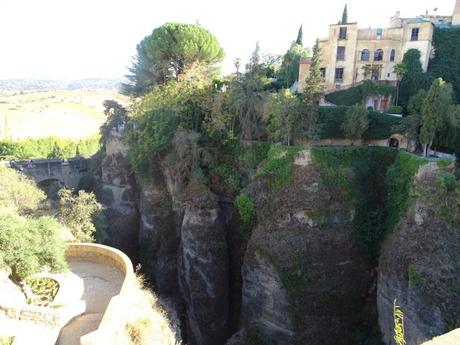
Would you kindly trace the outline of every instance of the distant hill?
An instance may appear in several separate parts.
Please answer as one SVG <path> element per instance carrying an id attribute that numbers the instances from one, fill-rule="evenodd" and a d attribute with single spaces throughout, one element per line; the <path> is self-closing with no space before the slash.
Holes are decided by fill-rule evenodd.
<path id="1" fill-rule="evenodd" d="M 0 92 L 36 91 L 53 90 L 75 90 L 79 89 L 92 90 L 96 89 L 101 90 L 117 90 L 124 79 L 114 79 L 92 78 L 88 79 L 83 79 L 70 81 L 56 80 L 26 79 L 8 79 L 0 80 Z"/>

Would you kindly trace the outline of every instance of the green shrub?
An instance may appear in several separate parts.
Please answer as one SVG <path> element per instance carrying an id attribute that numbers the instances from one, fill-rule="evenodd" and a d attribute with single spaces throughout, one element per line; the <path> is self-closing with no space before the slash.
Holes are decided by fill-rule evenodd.
<path id="1" fill-rule="evenodd" d="M 61 226 L 55 219 L 48 217 L 44 217 L 36 219 L 21 217 L 12 210 L 4 209 L 0 211 L 0 266 L 2 266 L 10 271 L 10 277 L 15 283 L 19 283 L 31 275 L 39 272 L 46 267 L 50 268 L 54 272 L 58 272 L 63 271 L 66 267 L 65 253 L 66 245 L 64 240 L 61 236 Z"/>
<path id="2" fill-rule="evenodd" d="M 325 99 L 329 102 L 339 106 L 350 106 L 363 103 L 366 97 L 372 95 L 394 95 L 396 91 L 395 87 L 389 84 L 377 84 L 370 81 L 364 81 L 361 85 L 343 90 L 338 91 L 330 93 L 325 96 Z"/>
<path id="3" fill-rule="evenodd" d="M 3 165 L 0 165 L 0 208 L 12 208 L 21 214 L 28 214 L 35 211 L 46 198 L 45 193 L 37 187 L 35 183 L 31 180 L 15 170 L 8 168 Z"/>
<path id="4" fill-rule="evenodd" d="M 55 280 L 50 278 L 42 277 L 30 277 L 25 280 L 25 282 L 31 289 L 34 295 L 34 299 L 28 301 L 29 304 L 37 305 L 42 306 L 48 306 L 53 302 L 56 295 L 59 289 L 59 283 Z"/>
<path id="5" fill-rule="evenodd" d="M 77 242 L 94 242 L 96 229 L 94 222 L 95 217 L 97 217 L 98 223 L 102 228 L 104 219 L 97 216 L 102 212 L 103 207 L 97 200 L 94 194 L 80 190 L 77 194 L 73 194 L 71 190 L 67 189 L 61 189 L 59 192 L 59 219 L 61 223 L 68 227 Z M 99 240 L 103 240 L 100 236 L 104 236 L 104 232 L 101 228 L 99 234 Z"/>
<path id="6" fill-rule="evenodd" d="M 242 193 L 236 198 L 236 204 L 237 206 L 240 219 L 244 224 L 250 224 L 254 219 L 256 211 L 255 212 L 255 207 L 253 203 L 249 197 L 246 194 Z"/>
<path id="7" fill-rule="evenodd" d="M 388 113 L 393 114 L 402 114 L 403 110 L 404 109 L 400 106 L 397 106 L 393 105 L 392 107 L 391 105 L 388 111 Z"/>

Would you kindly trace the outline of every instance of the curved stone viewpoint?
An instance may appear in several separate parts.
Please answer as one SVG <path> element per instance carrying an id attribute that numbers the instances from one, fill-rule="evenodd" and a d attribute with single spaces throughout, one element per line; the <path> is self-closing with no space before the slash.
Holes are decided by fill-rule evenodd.
<path id="1" fill-rule="evenodd" d="M 106 246 L 95 244 L 69 244 L 66 254 L 68 260 L 69 268 L 67 272 L 55 275 L 43 274 L 57 280 L 61 286 L 53 303 L 54 307 L 37 307 L 24 304 L 20 306 L 10 306 L 0 305 L 0 317 L 1 323 L 8 323 L 9 335 L 15 336 L 13 345 L 38 344 L 78 345 L 107 344 L 115 344 L 117 339 L 124 330 L 126 322 L 126 308 L 136 290 L 136 281 L 131 262 L 127 256 L 119 250 Z"/>

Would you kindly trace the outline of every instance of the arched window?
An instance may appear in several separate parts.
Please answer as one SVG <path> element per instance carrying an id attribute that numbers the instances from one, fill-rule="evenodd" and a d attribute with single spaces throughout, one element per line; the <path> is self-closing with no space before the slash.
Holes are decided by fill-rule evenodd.
<path id="1" fill-rule="evenodd" d="M 370 53 L 368 49 L 364 49 L 363 51 L 362 49 L 361 56 L 361 61 L 369 61 L 370 55 Z"/>
<path id="2" fill-rule="evenodd" d="M 390 55 L 390 61 L 393 62 L 395 61 L 395 57 L 396 53 L 395 49 L 392 49 Z"/>
<path id="3" fill-rule="evenodd" d="M 384 54 L 382 49 L 379 49 L 375 51 L 374 56 L 374 61 L 382 61 L 383 59 L 383 54 Z"/>

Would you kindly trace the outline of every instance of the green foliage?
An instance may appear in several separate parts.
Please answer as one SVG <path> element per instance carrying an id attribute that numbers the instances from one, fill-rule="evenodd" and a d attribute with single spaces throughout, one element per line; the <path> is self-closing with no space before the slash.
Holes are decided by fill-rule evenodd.
<path id="1" fill-rule="evenodd" d="M 379 254 L 380 246 L 386 235 L 392 232 L 407 209 L 414 176 L 424 159 L 402 152 L 380 147 L 349 147 L 345 148 L 314 148 L 312 152 L 314 160 L 319 166 L 321 174 L 321 185 L 330 192 L 338 196 L 345 195 L 349 201 L 353 203 L 356 211 L 354 222 L 355 237 L 358 244 L 367 251 L 370 258 L 376 260 Z"/>
<path id="2" fill-rule="evenodd" d="M 349 108 L 347 107 L 319 107 L 318 112 L 317 126 L 320 128 L 320 139 L 344 139 L 345 137 L 342 126 L 345 120 L 346 114 Z M 394 133 L 393 128 L 401 124 L 401 119 L 390 115 L 373 112 L 369 112 L 369 128 L 363 135 L 366 140 L 376 140 L 387 139 Z"/>
<path id="3" fill-rule="evenodd" d="M 422 279 L 421 275 L 416 269 L 414 265 L 409 265 L 408 268 L 408 278 L 411 283 L 416 287 L 420 286 Z"/>
<path id="4" fill-rule="evenodd" d="M 433 39 L 433 43 L 435 51 L 436 52 L 434 57 L 430 62 L 428 69 L 428 73 L 431 79 L 438 78 L 440 77 L 447 82 L 452 84 L 455 94 L 456 101 L 460 100 L 460 51 L 458 48 L 460 45 L 460 27 L 452 27 L 450 28 L 435 28 Z"/>
<path id="5" fill-rule="evenodd" d="M 12 345 L 14 340 L 14 337 L 0 337 L 0 345 Z"/>
<path id="6" fill-rule="evenodd" d="M 291 178 L 293 170 L 293 166 L 294 156 L 302 149 L 298 148 L 281 146 L 272 146 L 268 153 L 268 158 L 265 162 L 259 169 L 256 176 L 269 176 L 271 186 L 273 190 L 279 189 L 288 183 Z"/>
<path id="7" fill-rule="evenodd" d="M 34 182 L 15 170 L 8 168 L 3 165 L 0 165 L 0 208 L 11 208 L 21 214 L 29 214 L 35 211 L 46 198 L 44 192 L 38 188 Z"/>
<path id="8" fill-rule="evenodd" d="M 237 206 L 240 219 L 244 224 L 249 224 L 253 222 L 256 213 L 254 204 L 251 200 L 246 194 L 242 193 L 236 198 L 236 204 Z"/>
<path id="9" fill-rule="evenodd" d="M 70 189 L 61 189 L 59 192 L 59 221 L 63 224 L 70 230 L 76 242 L 93 242 L 96 229 L 93 220 L 96 215 L 102 211 L 103 207 L 97 200 L 94 194 L 80 190 L 77 195 L 74 195 Z"/>
<path id="10" fill-rule="evenodd" d="M 385 184 L 388 196 L 386 224 L 387 232 L 388 233 L 392 232 L 398 224 L 401 218 L 405 213 L 409 205 L 413 184 L 413 178 L 421 166 L 427 162 L 424 158 L 418 157 L 405 152 L 399 152 L 393 164 L 388 168 L 385 179 Z"/>
<path id="11" fill-rule="evenodd" d="M 391 105 L 388 111 L 388 113 L 393 114 L 402 114 L 403 110 L 404 109 L 400 106 L 396 106 L 392 105 L 392 107 Z"/>
<path id="12" fill-rule="evenodd" d="M 325 95 L 325 99 L 329 102 L 341 106 L 352 106 L 356 104 L 360 104 L 364 102 L 367 97 L 373 95 L 394 96 L 396 92 L 396 88 L 389 84 L 378 84 L 368 80 L 366 80 L 360 85 L 343 90 L 333 92 Z"/>
<path id="13" fill-rule="evenodd" d="M 128 77 L 131 83 L 123 85 L 122 90 L 126 95 L 139 96 L 147 93 L 153 90 L 154 86 L 173 80 L 177 81 L 191 70 L 199 67 L 202 73 L 208 77 L 216 76 L 218 70 L 215 66 L 224 59 L 224 53 L 216 37 L 199 25 L 175 23 L 167 23 L 153 30 L 152 34 L 144 38 L 137 46 L 137 57 L 130 70 L 131 74 Z"/>
<path id="14" fill-rule="evenodd" d="M 25 280 L 26 285 L 28 285 L 31 289 L 33 294 L 35 295 L 33 299 L 28 301 L 29 305 L 30 304 L 41 306 L 49 306 L 53 301 L 59 289 L 59 283 L 55 280 L 50 278 L 42 277 L 30 277 Z"/>
<path id="15" fill-rule="evenodd" d="M 354 140 L 362 138 L 369 126 L 368 112 L 366 108 L 358 104 L 353 106 L 348 109 L 346 114 L 344 124 L 343 122 L 342 128 L 346 138 Z"/>
<path id="16" fill-rule="evenodd" d="M 443 132 L 449 131 L 450 120 L 449 115 L 451 111 L 451 106 L 453 101 L 452 96 L 452 86 L 446 83 L 440 78 L 435 79 L 423 102 L 421 110 L 421 122 L 420 141 L 425 147 L 425 154 L 426 156 L 436 138 Z"/>
<path id="17" fill-rule="evenodd" d="M 101 145 L 105 145 L 108 136 L 112 130 L 119 132 L 123 129 L 127 122 L 128 118 L 126 109 L 120 104 L 116 101 L 112 100 L 105 100 L 103 104 L 104 108 L 104 113 L 107 117 L 105 123 L 101 126 L 100 131 L 100 137 Z"/>
<path id="18" fill-rule="evenodd" d="M 418 91 L 425 88 L 426 86 L 427 79 L 423 71 L 420 58 L 421 58 L 421 52 L 417 49 L 409 49 L 404 55 L 403 59 L 401 63 L 402 77 L 401 81 L 399 85 L 399 103 L 403 108 L 407 109 L 410 100 L 412 96 L 416 95 Z"/>
<path id="19" fill-rule="evenodd" d="M 276 94 L 272 95 L 272 99 L 267 108 L 268 120 L 267 129 L 273 140 L 279 141 L 290 146 L 292 140 L 297 133 L 298 135 L 299 123 L 301 120 L 301 103 L 298 97 L 292 94 L 288 90 L 284 90 Z"/>
<path id="20" fill-rule="evenodd" d="M 37 159 L 56 158 L 61 159 L 75 157 L 78 151 L 81 156 L 88 157 L 96 153 L 99 149 L 99 136 L 94 136 L 89 138 L 77 140 L 52 137 L 34 139 L 30 138 L 17 141 L 0 141 L 0 156 L 10 160 L 33 159 Z"/>
<path id="21" fill-rule="evenodd" d="M 299 66 L 301 58 L 309 56 L 312 52 L 302 46 L 303 45 L 296 42 L 291 45 L 288 51 L 284 55 L 282 61 L 281 67 L 278 74 L 278 77 L 281 81 L 281 85 L 286 88 L 288 88 L 292 86 L 294 82 L 298 80 L 299 74 Z"/>
<path id="22" fill-rule="evenodd" d="M 36 219 L 21 217 L 12 210 L 4 209 L 0 209 L 0 266 L 2 266 L 10 271 L 10 277 L 15 283 L 19 283 L 31 275 L 39 272 L 47 267 L 54 272 L 58 272 L 62 271 L 66 268 L 65 253 L 66 246 L 61 234 L 61 226 L 57 221 L 49 217 L 44 217 Z"/>
<path id="23" fill-rule="evenodd" d="M 210 88 L 210 84 L 201 84 L 183 83 L 171 83 L 156 89 L 141 100 L 134 112 L 134 116 L 129 124 L 128 139 L 130 146 L 129 159 L 136 173 L 141 176 L 147 175 L 158 160 L 158 155 L 168 147 L 179 129 L 200 132 L 205 118 L 210 112 L 211 103 L 213 94 Z"/>

